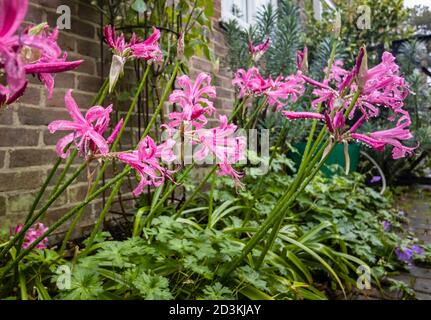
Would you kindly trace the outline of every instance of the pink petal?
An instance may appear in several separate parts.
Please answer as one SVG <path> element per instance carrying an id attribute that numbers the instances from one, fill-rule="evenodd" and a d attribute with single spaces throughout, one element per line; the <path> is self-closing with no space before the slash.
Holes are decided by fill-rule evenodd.
<path id="1" fill-rule="evenodd" d="M 71 61 L 67 62 L 63 61 L 57 62 L 40 62 L 32 64 L 25 65 L 24 67 L 25 71 L 27 74 L 34 73 L 58 73 L 76 69 L 77 68 L 83 63 L 83 60 L 77 60 L 75 61 Z"/>
<path id="2" fill-rule="evenodd" d="M 67 92 L 64 99 L 66 108 L 67 108 L 72 119 L 77 122 L 86 123 L 86 122 L 78 106 L 72 96 L 72 91 L 71 89 L 67 91 Z"/>
<path id="3" fill-rule="evenodd" d="M 14 34 L 23 21 L 27 11 L 28 5 L 28 0 L 2 0 L 0 3 L 0 38 L 6 38 Z"/>
<path id="4" fill-rule="evenodd" d="M 59 157 L 63 158 L 64 159 L 68 157 L 70 153 L 70 149 L 65 152 L 64 151 L 64 150 L 69 143 L 73 142 L 75 134 L 73 133 L 71 133 L 60 139 L 58 141 L 56 145 L 56 151 Z"/>

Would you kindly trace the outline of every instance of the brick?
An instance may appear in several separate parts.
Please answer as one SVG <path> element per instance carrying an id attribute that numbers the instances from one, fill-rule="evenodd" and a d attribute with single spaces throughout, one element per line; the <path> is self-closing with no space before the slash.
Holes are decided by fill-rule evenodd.
<path id="1" fill-rule="evenodd" d="M 78 89 L 85 91 L 96 92 L 98 92 L 102 84 L 102 82 L 100 78 L 91 76 L 78 76 Z"/>
<path id="2" fill-rule="evenodd" d="M 30 193 L 22 193 L 14 195 L 8 197 L 8 203 L 7 212 L 24 212 L 28 211 L 31 207 L 36 195 L 36 192 L 32 192 Z M 65 192 L 52 203 L 51 207 L 55 208 L 64 205 L 67 201 L 67 197 Z M 40 208 L 46 202 L 49 195 L 49 191 L 47 191 L 39 203 L 38 208 Z"/>
<path id="3" fill-rule="evenodd" d="M 94 99 L 96 95 L 97 94 L 84 93 L 78 92 L 74 92 L 73 95 L 74 99 L 81 109 L 88 109 L 92 106 L 92 102 Z"/>
<path id="4" fill-rule="evenodd" d="M 409 268 L 410 273 L 415 276 L 421 278 L 431 279 L 431 269 L 423 268 L 421 268 L 413 266 L 414 267 Z"/>
<path id="5" fill-rule="evenodd" d="M 30 190 L 38 188 L 42 184 L 44 180 L 44 176 L 45 172 L 40 170 L 38 171 L 34 171 L 2 172 L 0 174 L 0 192 L 10 191 L 17 190 Z"/>
<path id="6" fill-rule="evenodd" d="M 68 188 L 68 198 L 70 203 L 74 203 L 83 201 L 85 198 L 87 194 L 88 186 L 87 184 L 83 185 L 79 185 L 73 186 Z"/>
<path id="7" fill-rule="evenodd" d="M 221 98 L 232 99 L 233 99 L 234 95 L 234 93 L 233 91 L 218 87 L 217 89 L 216 87 L 217 92 L 217 96 Z"/>
<path id="8" fill-rule="evenodd" d="M 202 71 L 205 72 L 210 73 L 213 71 L 213 67 L 212 63 L 206 60 L 201 59 L 196 57 L 194 57 L 191 59 L 193 68 L 194 68 L 202 72 Z"/>
<path id="9" fill-rule="evenodd" d="M 92 41 L 77 39 L 77 52 L 80 54 L 94 58 L 100 58 L 100 46 L 98 42 Z"/>
<path id="10" fill-rule="evenodd" d="M 96 71 L 96 64 L 95 59 L 89 57 L 85 57 L 85 58 L 78 54 L 70 54 L 69 57 L 70 60 L 83 60 L 83 61 L 80 66 L 76 69 L 76 72 L 89 74 L 91 75 L 95 75 Z"/>
<path id="11" fill-rule="evenodd" d="M 37 24 L 43 21 L 43 13 L 42 9 L 39 8 L 30 3 L 28 10 L 25 17 L 25 20 L 30 22 L 33 24 Z"/>
<path id="12" fill-rule="evenodd" d="M 1 110 L 0 111 L 0 125 L 11 125 L 13 122 L 13 108 L 11 107 L 7 107 Z"/>
<path id="13" fill-rule="evenodd" d="M 18 103 L 22 103 L 34 105 L 38 105 L 40 104 L 41 96 L 41 92 L 42 86 L 34 87 L 30 87 L 28 86 L 23 96 L 18 99 Z M 36 83 L 40 84 L 40 81 L 35 77 L 29 76 L 28 79 L 33 79 Z"/>
<path id="14" fill-rule="evenodd" d="M 75 19 L 72 16 L 72 22 L 71 20 L 72 27 L 72 31 L 78 35 L 88 38 L 93 39 L 95 38 L 95 34 L 96 30 L 94 26 L 81 20 Z"/>
<path id="15" fill-rule="evenodd" d="M 60 107 L 65 108 L 64 98 L 67 90 L 63 89 L 55 89 L 52 98 L 46 100 L 46 106 L 51 107 Z M 75 93 L 73 93 L 74 98 L 75 97 Z"/>
<path id="16" fill-rule="evenodd" d="M 419 300 L 431 300 L 431 294 L 425 294 L 420 292 L 416 292 L 416 298 Z"/>
<path id="17" fill-rule="evenodd" d="M 0 128 L 0 147 L 24 146 L 35 146 L 38 144 L 39 134 L 39 130 L 28 129 L 14 128 Z"/>
<path id="18" fill-rule="evenodd" d="M 67 88 L 65 89 L 73 88 L 71 89 L 75 88 L 75 75 L 71 73 L 67 72 L 62 72 L 64 73 L 59 73 L 55 75 L 55 87 L 58 88 Z"/>
<path id="19" fill-rule="evenodd" d="M 80 19 L 88 21 L 93 23 L 97 23 L 101 20 L 101 15 L 99 11 L 94 7 L 87 4 L 85 4 L 81 1 L 78 6 L 78 16 Z"/>
<path id="20" fill-rule="evenodd" d="M 22 149 L 14 150 L 10 151 L 10 167 L 12 168 L 33 166 L 37 166 L 51 164 L 56 158 L 55 150 L 43 149 L 37 148 L 39 149 Z"/>
<path id="21" fill-rule="evenodd" d="M 18 109 L 18 117 L 21 124 L 26 125 L 40 125 L 47 126 L 51 122 L 55 120 L 62 120 L 62 119 L 66 120 L 70 119 L 70 115 L 67 111 L 51 108 L 36 108 L 21 106 Z"/>
<path id="22" fill-rule="evenodd" d="M 72 60 L 70 55 L 69 52 L 71 51 L 75 51 L 76 49 L 76 39 L 73 35 L 73 33 L 67 32 L 63 30 L 59 32 L 59 34 L 57 42 L 61 49 L 68 52 L 69 60 Z"/>
<path id="23" fill-rule="evenodd" d="M 0 168 L 3 168 L 4 167 L 5 159 L 6 152 L 4 151 L 0 151 Z"/>
<path id="24" fill-rule="evenodd" d="M 0 196 L 0 216 L 2 216 L 6 215 L 6 198 L 4 196 Z"/>
<path id="25" fill-rule="evenodd" d="M 414 290 L 429 294 L 431 294 L 431 279 L 429 279 L 417 278 L 415 283 Z"/>

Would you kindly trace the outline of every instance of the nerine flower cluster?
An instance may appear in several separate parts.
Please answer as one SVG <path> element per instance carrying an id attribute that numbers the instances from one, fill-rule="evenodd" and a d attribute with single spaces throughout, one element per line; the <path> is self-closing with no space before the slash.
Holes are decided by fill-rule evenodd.
<path id="1" fill-rule="evenodd" d="M 261 97 L 276 112 L 281 112 L 287 119 L 317 119 L 324 122 L 333 143 L 347 143 L 352 140 L 360 141 L 381 152 L 388 145 L 392 146 L 393 159 L 404 157 L 413 153 L 415 147 L 406 146 L 403 142 L 413 137 L 408 128 L 411 123 L 410 116 L 403 106 L 409 91 L 392 54 L 385 52 L 382 57 L 382 63 L 368 70 L 366 52 L 362 48 L 352 70 L 344 70 L 342 61 L 336 61 L 330 68 L 329 77 L 321 82 L 307 77 L 307 48 L 297 54 L 297 71 L 295 75 L 264 78 L 256 67 L 237 70 L 232 84 L 238 88 L 238 98 Z M 132 193 L 137 196 L 144 192 L 146 186 L 158 187 L 168 179 L 173 180 L 173 175 L 184 163 L 184 143 L 188 142 L 194 148 L 193 161 L 202 161 L 209 158 L 215 159 L 218 167 L 217 174 L 231 176 L 237 183 L 243 174 L 233 169 L 234 164 L 245 160 L 246 137 L 237 135 L 237 126 L 229 121 L 228 116 L 220 115 L 216 126 L 210 126 L 209 118 L 216 113 L 212 100 L 216 97 L 216 90 L 211 84 L 211 76 L 201 72 L 194 81 L 185 74 L 177 79 L 178 89 L 171 93 L 169 101 L 176 110 L 168 114 L 168 122 L 159 128 L 167 133 L 168 138 L 159 145 L 149 136 L 143 137 L 135 150 L 115 152 L 110 150 L 123 126 L 123 120 L 119 121 L 107 136 L 113 106 L 93 106 L 83 115 L 70 90 L 65 95 L 65 105 L 71 119 L 52 121 L 48 127 L 50 132 L 65 131 L 70 132 L 56 143 L 56 151 L 60 157 L 67 158 L 74 147 L 86 160 L 115 158 L 133 168 L 139 176 L 139 181 Z M 5 77 L 5 81 L 0 82 L 0 106 L 14 102 L 24 93 L 27 83 L 27 74 L 35 74 L 47 88 L 49 98 L 53 91 L 55 73 L 76 69 L 83 61 L 67 61 L 67 54 L 62 52 L 57 43 L 58 29 L 50 30 L 46 24 L 28 27 L 18 35 L 17 30 L 26 15 L 28 0 L 0 1 L 0 76 Z M 159 45 L 160 31 L 154 28 L 153 33 L 147 40 L 139 39 L 134 33 L 128 43 L 123 34 L 117 34 L 112 26 L 106 26 L 104 30 L 105 40 L 112 50 L 113 56 L 109 79 L 109 91 L 113 90 L 123 70 L 127 60 L 142 59 L 149 63 L 163 61 L 163 55 Z M 362 124 L 381 115 L 382 108 L 389 111 L 388 123 L 392 125 L 390 129 L 371 132 L 359 132 Z M 311 111 L 286 110 L 286 106 L 304 94 L 306 84 L 312 85 L 315 98 L 311 103 Z M 269 49 L 270 43 L 268 38 L 264 43 L 258 45 L 248 44 L 254 63 Z M 25 234 L 24 248 L 47 230 L 42 224 L 38 224 Z M 175 161 L 178 168 L 169 169 L 168 164 Z M 48 240 L 44 240 L 36 248 L 44 248 Z M 21 231 L 19 226 L 14 233 Z M 348 126 L 349 121 L 354 123 Z"/>
<path id="2" fill-rule="evenodd" d="M 215 159 L 219 167 L 218 174 L 230 176 L 237 181 L 241 178 L 242 174 L 233 169 L 232 164 L 241 161 L 245 160 L 245 151 L 246 141 L 245 137 L 235 137 L 236 126 L 228 122 L 227 116 L 219 116 L 219 126 L 212 128 L 207 128 L 208 121 L 207 116 L 211 116 L 215 110 L 213 103 L 210 99 L 216 96 L 215 88 L 211 84 L 211 76 L 201 72 L 194 83 L 187 75 L 178 78 L 178 84 L 182 89 L 172 91 L 169 101 L 181 110 L 169 113 L 169 122 L 160 128 L 168 133 L 168 139 L 158 146 L 150 136 L 143 137 L 135 151 L 110 153 L 110 146 L 115 140 L 118 133 L 121 129 L 122 121 L 117 124 L 108 138 L 103 137 L 109 125 L 112 107 L 93 106 L 83 116 L 72 95 L 72 90 L 68 91 L 65 97 L 65 105 L 69 112 L 71 120 L 56 120 L 49 124 L 48 128 L 53 134 L 57 131 L 71 131 L 57 142 L 56 150 L 59 156 L 65 158 L 69 156 L 69 146 L 74 145 L 82 156 L 89 160 L 93 158 L 115 158 L 133 168 L 139 176 L 139 183 L 132 193 L 136 196 L 140 195 L 146 186 L 152 186 L 157 187 L 164 183 L 166 179 L 172 179 L 172 175 L 175 171 L 167 168 L 164 164 L 176 161 L 181 162 L 182 155 L 181 151 L 184 140 L 189 141 L 195 149 L 194 159 L 199 161 L 211 156 Z M 161 51 L 156 42 L 160 35 L 157 28 L 149 39 L 143 41 L 133 35 L 129 43 L 125 42 L 123 34 L 117 36 L 113 28 L 107 26 L 105 30 L 105 35 L 114 53 L 123 59 L 144 59 L 148 61 L 159 60 Z M 118 80 L 116 76 L 113 84 Z"/>
<path id="3" fill-rule="evenodd" d="M 331 136 L 335 142 L 347 142 L 353 140 L 360 141 L 378 151 L 383 151 L 386 145 L 392 146 L 392 158 L 397 159 L 412 154 L 415 148 L 404 145 L 403 142 L 414 137 L 407 127 L 412 123 L 409 114 L 403 107 L 405 99 L 409 93 L 408 87 L 403 77 L 399 75 L 399 67 L 395 62 L 395 58 L 389 51 L 383 54 L 381 63 L 371 69 L 367 68 L 366 54 L 365 49 L 361 48 L 354 67 L 349 71 L 342 68 L 342 61 L 335 61 L 330 71 L 329 78 L 321 82 L 312 79 L 304 75 L 301 77 L 314 88 L 313 95 L 317 96 L 312 102 L 313 112 L 282 111 L 283 115 L 289 119 L 318 119 L 324 121 Z M 387 119 L 387 123 L 393 127 L 391 129 L 362 133 L 357 132 L 363 123 L 377 117 L 382 113 L 382 109 L 388 110 L 390 115 Z M 347 119 L 354 121 L 350 128 L 346 128 Z M 352 102 L 357 94 L 357 100 Z"/>

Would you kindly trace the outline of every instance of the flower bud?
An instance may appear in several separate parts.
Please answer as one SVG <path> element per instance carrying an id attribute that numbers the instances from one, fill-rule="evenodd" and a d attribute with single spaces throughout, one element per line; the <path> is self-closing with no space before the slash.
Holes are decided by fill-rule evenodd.
<path id="1" fill-rule="evenodd" d="M 367 55 L 366 48 L 362 47 L 359 54 L 356 62 L 357 78 L 357 82 L 359 90 L 363 90 L 367 81 L 368 73 Z"/>

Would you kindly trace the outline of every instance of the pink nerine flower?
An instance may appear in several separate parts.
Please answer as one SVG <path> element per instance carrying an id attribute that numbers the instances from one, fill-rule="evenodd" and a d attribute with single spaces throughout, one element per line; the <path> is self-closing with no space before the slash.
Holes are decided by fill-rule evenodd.
<path id="1" fill-rule="evenodd" d="M 242 175 L 237 172 L 232 168 L 232 164 L 245 160 L 246 138 L 243 136 L 235 137 L 235 133 L 237 126 L 233 124 L 228 124 L 228 120 L 226 116 L 219 116 L 219 127 L 208 129 L 204 129 L 196 130 L 195 134 L 198 141 L 194 143 L 199 146 L 194 155 L 195 159 L 201 161 L 208 157 L 210 155 L 214 156 L 219 167 L 218 175 L 230 175 L 237 182 Z"/>
<path id="2" fill-rule="evenodd" d="M 0 75 L 4 74 L 6 79 L 6 85 L 0 80 L 0 107 L 4 104 L 9 104 L 13 102 L 22 95 L 25 89 L 27 82 L 25 78 L 25 74 L 21 60 L 19 58 L 19 49 L 12 46 L 17 38 L 14 34 L 23 20 L 25 16 L 27 4 L 27 0 L 23 1 L 0 1 Z"/>
<path id="3" fill-rule="evenodd" d="M 270 88 L 267 89 L 265 93 L 268 98 L 268 104 L 271 106 L 276 106 L 276 110 L 279 111 L 288 103 L 289 97 L 293 103 L 297 101 L 298 97 L 304 93 L 304 80 L 300 76 L 294 75 L 293 76 L 289 76 L 283 79 L 283 77 L 278 77 L 274 82 L 271 78 L 267 81 L 270 83 Z"/>
<path id="4" fill-rule="evenodd" d="M 48 229 L 49 228 L 45 227 L 42 223 L 36 223 L 34 227 L 27 230 L 27 231 L 24 237 L 24 241 L 22 247 L 23 249 L 27 249 L 33 242 L 45 233 Z M 48 243 L 49 239 L 46 237 L 39 243 L 35 246 L 35 249 L 39 249 L 41 250 L 47 248 Z M 20 233 L 24 225 L 19 225 L 14 229 L 14 234 Z"/>
<path id="5" fill-rule="evenodd" d="M 201 72 L 194 83 L 190 79 L 187 75 L 181 76 L 178 80 L 178 84 L 181 88 L 181 90 L 174 90 L 169 97 L 169 103 L 178 103 L 181 107 L 181 112 L 171 112 L 169 115 L 170 122 L 169 123 L 169 127 L 176 128 L 184 121 L 190 121 L 195 128 L 200 128 L 207 123 L 206 115 L 211 115 L 215 109 L 212 101 L 208 100 L 207 97 L 213 98 L 217 95 L 214 87 L 210 85 L 211 81 L 211 77 L 207 74 Z"/>
<path id="6" fill-rule="evenodd" d="M 264 79 L 260 74 L 257 68 L 253 67 L 247 71 L 240 69 L 235 73 L 235 77 L 232 83 L 239 88 L 239 97 L 242 98 L 249 95 L 260 96 L 266 96 L 268 99 L 269 106 L 276 106 L 277 110 L 281 110 L 287 103 L 290 97 L 292 102 L 296 102 L 299 95 L 303 94 L 304 90 L 304 81 L 299 74 L 286 77 L 279 76 L 274 81 L 272 78 Z"/>
<path id="7" fill-rule="evenodd" d="M 268 49 L 270 45 L 270 40 L 268 37 L 264 42 L 255 46 L 253 44 L 251 40 L 249 42 L 249 51 L 252 56 L 252 58 L 255 62 L 259 60 L 262 56 Z"/>
<path id="8" fill-rule="evenodd" d="M 308 70 L 308 51 L 307 47 L 304 47 L 303 51 L 297 51 L 296 61 L 297 67 L 298 72 L 306 73 Z"/>
<path id="9" fill-rule="evenodd" d="M 72 61 L 68 62 L 67 59 L 67 53 L 63 53 L 57 43 L 58 31 L 56 27 L 51 34 L 48 34 L 48 25 L 44 25 L 41 31 L 34 35 L 32 33 L 32 29 L 29 28 L 25 31 L 26 37 L 21 37 L 21 41 L 25 44 L 29 44 L 22 49 L 21 57 L 25 63 L 24 69 L 27 74 L 36 74 L 48 90 L 48 98 L 51 99 L 52 97 L 54 86 L 54 74 L 75 69 L 82 64 L 83 60 Z"/>
<path id="10" fill-rule="evenodd" d="M 6 78 L 6 84 L 0 84 L 0 105 L 12 103 L 24 93 L 27 84 L 26 73 L 30 73 L 37 74 L 42 82 L 46 85 L 51 97 L 54 84 L 52 73 L 62 72 L 77 68 L 83 61 L 66 62 L 66 56 L 60 57 L 61 51 L 56 42 L 57 31 L 55 30 L 50 36 L 46 36 L 47 25 L 43 24 L 32 28 L 28 28 L 20 36 L 14 35 L 21 24 L 27 11 L 28 4 L 28 0 L 8 0 L 6 1 L 0 1 L 0 74 L 5 74 Z"/>
<path id="11" fill-rule="evenodd" d="M 109 78 L 109 91 L 111 92 L 119 77 L 123 72 L 125 63 L 129 59 L 143 59 L 150 62 L 157 61 L 162 61 L 163 55 L 158 43 L 160 36 L 160 32 L 157 28 L 153 27 L 153 33 L 149 38 L 143 41 L 134 34 L 134 32 L 128 44 L 125 40 L 124 34 L 117 35 L 114 27 L 108 25 L 104 27 L 104 36 L 106 41 L 111 48 L 113 52 L 112 60 Z"/>
<path id="12" fill-rule="evenodd" d="M 52 134 L 58 131 L 74 131 L 60 139 L 57 143 L 56 149 L 59 156 L 65 159 L 69 154 L 69 150 L 65 152 L 64 149 L 73 141 L 81 154 L 87 158 L 90 154 L 95 154 L 99 153 L 105 156 L 109 151 L 108 141 L 114 141 L 121 125 L 122 121 L 118 123 L 111 136 L 106 140 L 102 137 L 108 127 L 110 120 L 110 114 L 112 111 L 112 105 L 106 108 L 99 106 L 91 107 L 86 113 L 85 117 L 83 116 L 71 94 L 72 90 L 70 90 L 66 93 L 65 100 L 65 105 L 73 121 L 63 120 L 57 120 L 50 123 L 48 128 Z"/>
<path id="13" fill-rule="evenodd" d="M 163 144 L 157 147 L 152 137 L 146 136 L 139 144 L 137 150 L 129 153 L 121 153 L 117 156 L 119 160 L 129 165 L 134 169 L 135 169 L 140 176 L 140 180 L 137 186 L 133 191 L 134 196 L 140 195 L 144 190 L 144 186 L 153 186 L 157 187 L 164 183 L 166 178 L 171 179 L 170 175 L 172 172 L 161 166 L 160 161 L 163 157 L 164 152 L 171 149 L 174 143 L 172 140 L 168 140 Z M 170 157 L 164 160 L 168 161 Z"/>
<path id="14" fill-rule="evenodd" d="M 239 93 L 239 97 L 242 98 L 247 95 L 259 95 L 263 93 L 267 89 L 272 85 L 267 81 L 260 75 L 259 70 L 255 67 L 253 67 L 248 70 L 239 69 L 235 74 L 232 84 L 240 89 Z"/>

